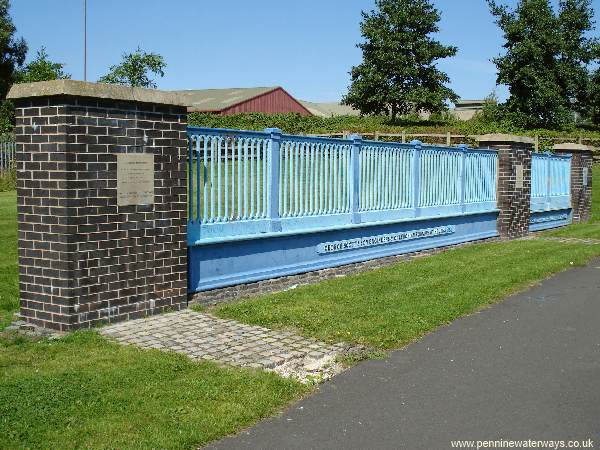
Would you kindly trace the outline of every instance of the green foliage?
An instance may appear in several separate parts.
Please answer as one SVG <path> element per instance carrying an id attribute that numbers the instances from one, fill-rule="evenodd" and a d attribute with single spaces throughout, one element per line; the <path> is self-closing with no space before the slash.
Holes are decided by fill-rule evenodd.
<path id="1" fill-rule="evenodd" d="M 214 114 L 192 113 L 188 115 L 189 125 L 217 128 L 224 128 L 254 130 L 262 130 L 269 127 L 281 128 L 285 133 L 295 134 L 340 133 L 345 131 L 355 133 L 399 133 L 403 131 L 409 134 L 443 134 L 448 133 L 471 136 L 489 133 L 507 133 L 530 136 L 540 135 L 545 138 L 544 145 L 549 147 L 553 144 L 549 139 L 570 136 L 569 140 L 576 139 L 580 136 L 591 141 L 593 145 L 600 147 L 600 127 L 589 126 L 583 127 L 570 124 L 551 130 L 538 128 L 532 129 L 524 128 L 511 120 L 511 114 L 506 112 L 506 107 L 491 101 L 484 107 L 484 111 L 468 121 L 461 121 L 446 115 L 432 115 L 428 121 L 410 115 L 401 117 L 393 122 L 386 116 L 339 116 L 331 117 L 301 116 L 297 114 L 277 114 L 249 113 L 223 116 Z M 432 143 L 444 141 L 434 138 L 421 137 L 421 140 Z M 474 140 L 467 139 L 467 144 L 476 145 Z M 399 140 L 397 136 L 391 140 Z"/>
<path id="2" fill-rule="evenodd" d="M 559 59 L 560 75 L 563 86 L 571 106 L 571 110 L 584 115 L 588 112 L 590 100 L 590 72 L 588 66 L 596 58 L 600 58 L 600 48 L 597 38 L 590 38 L 586 35 L 594 29 L 594 12 L 591 6 L 591 0 L 560 0 L 558 19 L 560 28 L 561 48 Z"/>
<path id="3" fill-rule="evenodd" d="M 445 85 L 449 80 L 448 76 L 436 68 L 434 61 L 455 55 L 457 51 L 456 47 L 444 45 L 432 38 L 431 34 L 438 32 L 439 13 L 428 0 L 376 0 L 377 11 L 362 12 L 361 34 L 366 41 L 357 45 L 363 52 L 363 62 L 351 70 L 351 84 L 348 94 L 344 97 L 343 102 L 358 109 L 364 114 L 390 114 L 393 121 L 399 115 L 404 115 L 414 111 L 440 112 L 446 108 L 446 100 L 457 100 L 456 94 Z"/>
<path id="4" fill-rule="evenodd" d="M 17 69 L 24 64 L 27 51 L 27 46 L 23 38 L 17 38 L 14 36 L 16 29 L 9 14 L 10 3 L 9 0 L 0 0 L 0 100 L 4 100 L 15 78 Z"/>
<path id="5" fill-rule="evenodd" d="M 36 58 L 29 63 L 21 70 L 17 71 L 16 78 L 16 83 L 24 83 L 62 79 L 69 79 L 71 76 L 63 71 L 65 64 L 53 62 L 49 59 L 45 47 L 42 47 L 37 53 Z"/>
<path id="6" fill-rule="evenodd" d="M 98 81 L 104 83 L 127 85 L 139 87 L 156 88 L 156 85 L 148 74 L 150 72 L 163 78 L 166 65 L 162 56 L 155 53 L 148 53 L 143 51 L 138 47 L 135 52 L 127 54 L 123 54 L 123 61 L 119 64 L 110 67 L 109 73 L 99 79 Z"/>
<path id="7" fill-rule="evenodd" d="M 1 251 L 0 264 L 0 331 L 9 323 L 14 319 L 13 315 L 17 310 L 19 304 L 18 285 L 17 234 L 17 220 L 16 191 L 10 192 L 0 192 L 0 247 Z"/>
<path id="8" fill-rule="evenodd" d="M 586 111 L 589 100 L 589 79 L 588 66 L 597 51 L 597 41 L 586 37 L 586 33 L 593 29 L 593 11 L 588 0 L 560 0 L 558 15 L 554 11 L 548 0 L 520 0 L 515 10 L 488 0 L 491 11 L 504 34 L 504 44 L 505 54 L 494 59 L 498 72 L 497 83 L 508 85 L 510 94 L 505 106 L 504 113 L 510 122 L 522 128 L 542 127 L 557 128 L 573 122 L 575 111 Z"/>
<path id="9" fill-rule="evenodd" d="M 16 169 L 13 167 L 8 170 L 0 173 L 0 192 L 13 191 L 16 189 Z"/>
<path id="10" fill-rule="evenodd" d="M 594 73 L 590 83 L 590 96 L 589 113 L 592 123 L 596 125 L 600 125 L 600 67 Z"/>
<path id="11" fill-rule="evenodd" d="M 11 100 L 0 100 L 0 134 L 9 133 L 14 130 L 15 118 L 15 109 L 14 105 Z"/>

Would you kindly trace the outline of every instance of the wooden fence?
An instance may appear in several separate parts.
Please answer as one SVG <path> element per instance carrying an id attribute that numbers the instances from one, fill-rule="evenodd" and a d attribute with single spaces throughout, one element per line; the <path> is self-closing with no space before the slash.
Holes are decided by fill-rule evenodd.
<path id="1" fill-rule="evenodd" d="M 399 133 L 375 132 L 369 132 L 359 133 L 366 139 L 392 141 L 397 140 L 404 143 L 417 139 L 427 143 L 443 144 L 447 146 L 462 144 L 467 144 L 476 146 L 481 135 L 474 135 L 454 134 L 450 132 L 442 133 L 408 133 L 403 131 Z M 600 138 L 589 138 L 581 136 L 569 136 L 569 135 L 557 137 L 540 135 L 533 135 L 535 152 L 551 149 L 554 144 L 569 142 L 575 142 L 600 148 Z M 352 133 L 348 131 L 341 131 L 343 132 L 329 133 L 308 134 L 308 136 L 340 138 L 346 139 Z M 595 155 L 600 159 L 600 154 Z"/>

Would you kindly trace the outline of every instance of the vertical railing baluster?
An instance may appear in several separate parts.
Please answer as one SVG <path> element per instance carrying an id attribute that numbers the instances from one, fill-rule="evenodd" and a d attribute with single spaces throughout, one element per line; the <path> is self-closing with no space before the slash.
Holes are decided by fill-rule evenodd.
<path id="1" fill-rule="evenodd" d="M 332 178 L 331 171 L 331 158 L 332 144 L 326 144 L 325 149 L 326 147 L 325 162 L 326 166 L 325 175 L 326 184 L 325 185 L 325 206 L 324 204 L 325 213 L 329 214 L 331 209 L 331 182 Z"/>
<path id="2" fill-rule="evenodd" d="M 232 137 L 230 141 L 231 147 L 231 208 L 231 215 L 232 219 L 236 219 L 239 215 L 239 210 L 236 216 L 236 197 L 235 199 L 236 185 L 235 181 L 236 175 L 236 168 L 237 162 L 235 143 L 235 138 Z"/>
<path id="3" fill-rule="evenodd" d="M 282 182 L 283 180 L 282 197 L 282 201 L 283 203 L 281 213 L 280 211 L 282 217 L 286 217 L 288 214 L 287 202 L 288 200 L 288 169 L 289 165 L 288 160 L 288 154 L 289 144 L 286 142 L 282 144 L 283 159 L 282 157 L 283 165 L 283 175 Z"/>
<path id="4" fill-rule="evenodd" d="M 305 180 L 305 149 L 306 145 L 305 143 L 301 143 L 298 148 L 300 165 L 299 170 L 299 215 L 306 215 L 306 210 L 304 202 Z"/>
<path id="5" fill-rule="evenodd" d="M 237 184 L 238 182 L 237 190 L 238 196 L 237 200 L 238 206 L 238 219 L 241 220 L 243 219 L 243 176 L 242 172 L 244 168 L 243 153 L 243 146 L 244 138 L 236 138 L 238 152 L 237 165 Z"/>
<path id="6" fill-rule="evenodd" d="M 208 152 L 209 136 L 203 136 L 203 152 L 204 156 L 203 161 L 203 189 L 202 193 L 203 197 L 203 221 L 207 223 L 209 219 L 208 206 L 209 197 L 208 174 Z"/>
<path id="7" fill-rule="evenodd" d="M 257 144 L 257 140 L 253 139 L 250 142 L 250 181 L 249 190 L 250 202 L 248 217 L 250 218 L 254 218 L 255 210 L 254 212 L 255 202 L 255 164 L 254 160 L 255 152 L 255 148 Z"/>
<path id="8" fill-rule="evenodd" d="M 201 160 L 200 136 L 196 136 L 196 147 L 195 151 L 196 155 L 196 218 L 199 224 L 202 220 L 201 215 L 201 183 L 200 179 L 201 171 L 200 158 Z M 190 174 L 190 178 L 193 178 L 193 170 Z M 192 195 L 191 191 L 189 195 Z"/>
<path id="9" fill-rule="evenodd" d="M 268 212 L 268 201 L 270 181 L 269 175 L 268 164 L 269 140 L 264 140 L 263 143 L 263 197 L 263 212 L 262 216 L 267 218 Z"/>
<path id="10" fill-rule="evenodd" d="M 229 186 L 228 163 L 228 139 L 224 137 L 224 162 L 223 160 L 224 168 L 224 178 L 225 178 L 224 182 L 225 186 L 224 195 L 224 220 L 227 221 L 229 220 Z"/>
<path id="11" fill-rule="evenodd" d="M 457 146 L 461 150 L 460 157 L 460 177 L 459 197 L 461 212 L 465 213 L 466 209 L 465 197 L 466 181 L 466 158 L 468 146 L 465 144 L 461 144 Z"/>
<path id="12" fill-rule="evenodd" d="M 193 171 L 194 163 L 193 156 L 194 148 L 192 136 L 188 136 L 188 187 L 188 221 L 193 221 L 194 219 L 193 198 L 194 200 L 194 180 Z M 194 138 L 198 141 L 198 136 Z M 199 183 L 196 188 L 199 189 Z M 199 210 L 199 204 L 196 209 Z"/>
<path id="13" fill-rule="evenodd" d="M 366 209 L 373 209 L 374 201 L 375 178 L 374 173 L 374 151 L 371 146 L 367 151 L 368 166 L 367 169 L 368 177 L 367 181 L 368 197 L 366 201 Z"/>
<path id="14" fill-rule="evenodd" d="M 210 144 L 211 145 L 210 152 L 210 221 L 215 221 L 215 214 L 216 210 L 215 206 L 215 171 L 214 167 L 215 157 L 215 143 L 218 138 L 212 137 Z"/>
<path id="15" fill-rule="evenodd" d="M 251 140 L 248 138 L 242 140 L 243 144 L 244 156 L 244 166 L 242 175 L 243 181 L 243 197 L 244 210 L 242 215 L 243 219 L 248 219 L 248 144 Z"/>
<path id="16" fill-rule="evenodd" d="M 318 144 L 317 149 L 318 149 L 319 159 L 319 201 L 318 214 L 323 214 L 325 194 L 324 195 L 325 183 L 325 150 L 323 144 Z"/>
<path id="17" fill-rule="evenodd" d="M 261 180 L 261 153 L 262 139 L 256 139 L 253 157 L 254 161 L 254 182 L 253 184 L 254 200 L 253 218 L 260 218 L 260 204 L 261 192 L 260 188 Z"/>
<path id="18" fill-rule="evenodd" d="M 220 136 L 217 140 L 217 162 L 216 160 L 217 171 L 217 216 L 213 218 L 217 221 L 220 221 L 222 218 L 222 196 L 221 173 L 221 147 L 223 140 Z"/>
<path id="19" fill-rule="evenodd" d="M 546 187 L 546 209 L 550 209 L 551 203 L 551 199 L 552 177 L 552 163 L 550 155 L 547 155 L 546 158 L 547 175 L 546 184 L 545 189 Z"/>
<path id="20" fill-rule="evenodd" d="M 300 184 L 299 186 L 300 166 L 300 143 L 296 142 L 293 148 L 294 148 L 294 215 L 297 216 L 299 215 L 299 192 Z"/>
<path id="21" fill-rule="evenodd" d="M 336 190 L 336 200 L 334 204 L 335 212 L 337 213 L 341 212 L 341 184 L 342 176 L 341 167 L 342 157 L 343 145 L 336 146 L 336 170 L 335 174 L 336 174 L 335 178 L 336 184 L 335 186 Z"/>

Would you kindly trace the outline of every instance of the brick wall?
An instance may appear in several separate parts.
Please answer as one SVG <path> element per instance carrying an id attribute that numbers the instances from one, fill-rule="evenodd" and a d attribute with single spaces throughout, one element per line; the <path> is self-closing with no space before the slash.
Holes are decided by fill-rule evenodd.
<path id="1" fill-rule="evenodd" d="M 500 236 L 507 238 L 514 238 L 527 235 L 529 231 L 531 184 L 531 157 L 533 141 L 527 138 L 505 135 L 486 135 L 481 138 L 479 143 L 480 147 L 488 147 L 498 149 L 498 166 L 497 203 L 500 210 L 497 223 L 497 229 Z"/>
<path id="2" fill-rule="evenodd" d="M 591 149 L 585 145 L 570 143 L 558 144 L 554 146 L 554 151 L 558 153 L 568 153 L 572 154 L 570 184 L 571 182 L 571 203 L 573 214 L 573 222 L 575 223 L 588 221 L 591 217 L 592 199 L 592 179 L 593 153 Z M 584 168 L 587 168 L 587 183 L 584 187 Z"/>
<path id="3" fill-rule="evenodd" d="M 17 109 L 17 129 L 18 236 L 21 312 L 23 320 L 43 327 L 65 330 L 92 326 L 100 322 L 123 320 L 185 306 L 187 301 L 186 209 L 187 205 L 186 178 L 186 108 L 181 106 L 66 95 L 15 98 Z M 154 205 L 117 206 L 116 158 L 119 153 L 154 153 L 155 177 Z"/>

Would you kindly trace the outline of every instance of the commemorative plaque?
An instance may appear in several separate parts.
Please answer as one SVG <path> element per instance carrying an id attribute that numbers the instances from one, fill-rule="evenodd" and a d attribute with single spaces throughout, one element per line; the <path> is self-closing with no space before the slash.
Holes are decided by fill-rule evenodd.
<path id="1" fill-rule="evenodd" d="M 515 188 L 519 189 L 523 189 L 524 179 L 524 169 L 522 164 L 518 164 L 515 168 L 516 168 L 516 175 Z"/>
<path id="2" fill-rule="evenodd" d="M 154 203 L 154 154 L 117 154 L 117 206 L 138 205 L 150 205 Z"/>

